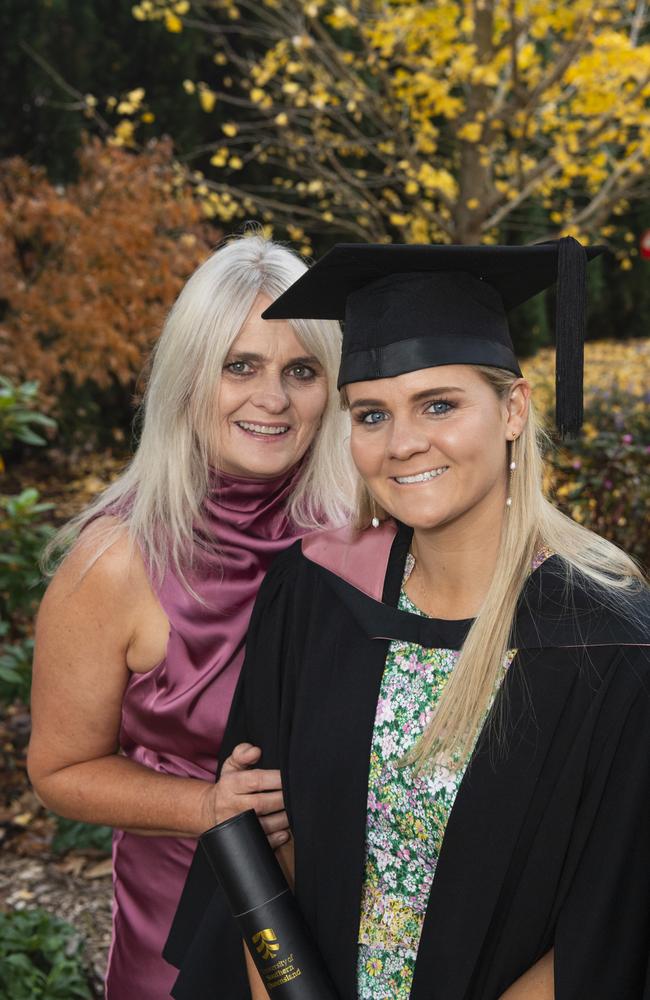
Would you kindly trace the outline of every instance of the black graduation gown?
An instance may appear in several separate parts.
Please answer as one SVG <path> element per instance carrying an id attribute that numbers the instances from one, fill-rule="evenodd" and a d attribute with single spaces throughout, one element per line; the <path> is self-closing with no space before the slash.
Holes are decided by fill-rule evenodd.
<path id="1" fill-rule="evenodd" d="M 633 599 L 628 616 L 603 609 L 590 585 L 574 582 L 568 591 L 555 555 L 532 574 L 521 599 L 510 646 L 519 649 L 494 704 L 507 698 L 507 740 L 499 750 L 485 725 L 450 814 L 427 909 L 413 979 L 411 1000 L 494 1000 L 549 949 L 555 947 L 555 1000 L 650 1000 L 650 667 L 648 646 L 649 600 L 643 593 Z M 410 532 L 401 527 L 392 544 L 381 603 L 303 555 L 299 542 L 277 559 L 260 590 L 247 641 L 247 655 L 224 740 L 222 761 L 237 743 L 247 740 L 263 748 L 262 767 L 280 767 L 295 847 L 296 896 L 342 1000 L 356 998 L 356 961 L 364 855 L 369 757 L 378 692 L 390 639 L 408 639 L 429 647 L 460 648 L 469 624 L 422 618 L 396 609 Z M 181 970 L 172 995 L 179 1000 L 248 999 L 241 940 L 203 857 L 197 851 L 164 956 Z"/>

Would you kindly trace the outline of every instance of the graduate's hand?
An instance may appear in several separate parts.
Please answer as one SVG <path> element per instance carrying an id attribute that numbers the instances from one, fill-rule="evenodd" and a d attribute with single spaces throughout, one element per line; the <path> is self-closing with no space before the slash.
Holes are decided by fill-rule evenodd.
<path id="1" fill-rule="evenodd" d="M 219 780 L 214 786 L 210 786 L 206 803 L 207 819 L 206 828 L 212 826 L 249 809 L 254 809 L 268 838 L 270 844 L 274 849 L 286 843 L 290 837 L 288 819 L 284 807 L 280 771 L 276 769 L 264 769 L 255 767 L 261 756 L 261 749 L 250 744 L 238 744 L 224 763 Z"/>

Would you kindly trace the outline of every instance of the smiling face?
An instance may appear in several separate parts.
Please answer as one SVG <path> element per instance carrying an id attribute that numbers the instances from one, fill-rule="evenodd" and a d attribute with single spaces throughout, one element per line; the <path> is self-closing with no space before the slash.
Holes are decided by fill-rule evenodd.
<path id="1" fill-rule="evenodd" d="M 506 498 L 507 476 L 507 441 L 520 434 L 526 418 L 529 389 L 524 379 L 515 380 L 507 397 L 501 400 L 479 371 L 470 366 L 449 365 L 415 371 L 391 378 L 349 384 L 346 388 L 352 420 L 351 446 L 353 459 L 373 498 L 389 513 L 409 526 L 424 530 L 461 522 L 486 514 L 501 518 Z"/>
<path id="2" fill-rule="evenodd" d="M 260 294 L 228 354 L 224 366 L 218 394 L 219 442 L 218 464 L 222 472 L 247 478 L 266 479 L 282 475 L 298 463 L 311 444 L 319 428 L 328 397 L 326 377 L 322 365 L 307 352 L 288 322 L 263 320 L 260 315 L 272 300 Z"/>

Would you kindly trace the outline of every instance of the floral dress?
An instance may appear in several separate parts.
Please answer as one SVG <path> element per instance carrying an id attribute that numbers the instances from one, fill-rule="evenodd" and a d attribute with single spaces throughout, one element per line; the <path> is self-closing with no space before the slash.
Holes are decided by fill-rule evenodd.
<path id="1" fill-rule="evenodd" d="M 359 1000 L 405 1000 L 409 998 L 420 935 L 447 822 L 466 767 L 437 765 L 431 773 L 417 775 L 413 767 L 399 764 L 426 727 L 459 653 L 450 649 L 429 649 L 413 643 L 392 641 L 389 648 L 377 706 L 370 757 L 365 872 L 362 896 L 357 972 Z M 402 589 L 398 608 L 421 615 Z M 510 649 L 504 660 L 504 673 L 517 652 Z M 404 583 L 408 578 L 415 562 L 408 556 Z"/>

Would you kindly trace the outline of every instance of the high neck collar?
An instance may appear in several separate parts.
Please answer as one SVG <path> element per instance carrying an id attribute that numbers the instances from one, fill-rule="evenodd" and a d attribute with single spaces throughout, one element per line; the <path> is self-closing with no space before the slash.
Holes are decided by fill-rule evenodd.
<path id="1" fill-rule="evenodd" d="M 256 515 L 265 510 L 276 509 L 289 494 L 298 479 L 302 466 L 302 461 L 277 477 L 261 479 L 235 475 L 221 471 L 215 468 L 210 468 L 209 489 L 205 502 L 207 512 L 229 511 L 233 513 Z"/>

